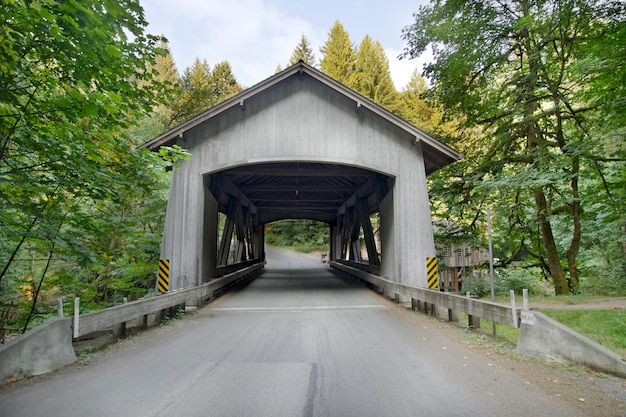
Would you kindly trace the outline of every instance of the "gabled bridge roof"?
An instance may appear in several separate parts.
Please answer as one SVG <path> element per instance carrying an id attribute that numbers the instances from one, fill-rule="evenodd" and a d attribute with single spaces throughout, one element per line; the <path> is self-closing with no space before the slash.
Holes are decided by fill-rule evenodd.
<path id="1" fill-rule="evenodd" d="M 380 200 L 391 186 L 389 177 L 360 167 L 337 164 L 314 159 L 309 161 L 278 161 L 236 166 L 210 175 L 211 190 L 220 205 L 220 211 L 226 212 L 229 199 L 243 195 L 246 203 L 257 216 L 260 224 L 283 218 L 306 218 L 331 223 L 336 221 L 337 213 L 354 201 L 355 197 L 362 198 L 370 195 L 367 210 L 374 212 Z M 147 142 L 144 146 L 152 150 L 175 144 L 185 147 L 187 132 L 216 121 L 231 110 L 238 108 L 245 111 L 247 102 L 296 77 L 308 76 L 352 102 L 357 112 L 367 114 L 406 133 L 401 135 L 412 141 L 413 146 L 421 146 L 426 176 L 460 159 L 462 155 L 409 123 L 312 67 L 300 62 L 251 87 Z"/>
<path id="2" fill-rule="evenodd" d="M 185 132 L 219 115 L 229 109 L 236 106 L 245 106 L 246 100 L 297 74 L 305 73 L 353 100 L 356 106 L 364 108 L 410 133 L 414 138 L 415 142 L 421 144 L 424 152 L 425 166 L 427 175 L 432 173 L 462 158 L 462 154 L 451 148 L 409 123 L 368 99 L 326 75 L 320 71 L 302 62 L 302 61 L 251 87 L 162 134 L 143 145 L 152 150 L 175 143 Z"/>

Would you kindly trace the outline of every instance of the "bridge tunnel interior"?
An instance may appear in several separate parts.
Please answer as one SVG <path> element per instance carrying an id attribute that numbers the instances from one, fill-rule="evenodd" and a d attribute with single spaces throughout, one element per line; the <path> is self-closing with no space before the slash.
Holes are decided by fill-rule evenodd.
<path id="1" fill-rule="evenodd" d="M 232 267 L 264 260 L 265 236 L 265 226 L 274 221 L 286 219 L 307 219 L 329 224 L 329 259 L 352 263 L 375 273 L 380 268 L 382 243 L 378 233 L 378 225 L 373 225 L 371 219 L 372 215 L 378 215 L 382 226 L 384 221 L 380 208 L 382 202 L 392 189 L 394 181 L 393 177 L 362 168 L 344 165 L 314 162 L 282 162 L 245 165 L 205 175 L 205 192 L 210 192 L 216 203 L 216 208 L 224 220 L 217 223 L 219 231 L 211 236 L 216 237 L 215 256 L 217 269 L 227 271 Z"/>

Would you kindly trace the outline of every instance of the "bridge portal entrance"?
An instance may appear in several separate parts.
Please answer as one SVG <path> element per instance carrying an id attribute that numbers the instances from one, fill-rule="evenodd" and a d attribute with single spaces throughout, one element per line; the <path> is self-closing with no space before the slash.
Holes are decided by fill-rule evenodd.
<path id="1" fill-rule="evenodd" d="M 397 282 L 426 287 L 426 259 L 435 255 L 426 181 L 427 175 L 459 159 L 461 155 L 406 122 L 304 63 L 298 63 L 154 139 L 146 145 L 150 149 L 176 144 L 188 150 L 192 156 L 173 173 L 162 247 L 162 258 L 170 260 L 170 288 L 179 289 L 197 285 L 234 270 L 264 259 L 264 225 L 280 219 L 309 219 L 328 223 L 330 232 L 330 259 L 349 263 Z M 370 217 L 376 214 L 380 220 L 377 243 Z M 220 226 L 219 216 L 225 219 Z"/>
<path id="2" fill-rule="evenodd" d="M 393 179 L 385 175 L 357 167 L 315 162 L 286 162 L 246 165 L 208 175 L 207 188 L 216 201 L 218 212 L 226 215 L 222 234 L 218 239 L 219 245 L 217 259 L 217 267 L 226 266 L 228 259 L 237 263 L 263 259 L 263 225 L 282 219 L 303 219 L 319 221 L 330 225 L 330 260 L 348 260 L 371 266 L 376 270 L 380 265 L 381 248 L 377 247 L 371 216 L 380 212 L 380 204 L 393 185 Z M 362 241 L 367 255 L 362 257 Z M 233 260 L 233 242 L 236 247 Z"/>

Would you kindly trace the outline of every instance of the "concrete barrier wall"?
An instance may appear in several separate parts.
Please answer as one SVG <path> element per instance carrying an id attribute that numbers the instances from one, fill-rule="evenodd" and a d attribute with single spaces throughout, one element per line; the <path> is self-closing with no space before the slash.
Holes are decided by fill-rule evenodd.
<path id="1" fill-rule="evenodd" d="M 76 358 L 72 343 L 73 336 L 79 337 L 98 331 L 105 330 L 124 322 L 136 319 L 140 316 L 157 312 L 180 304 L 197 305 L 211 300 L 215 293 L 221 293 L 234 283 L 260 272 L 266 263 L 261 262 L 197 287 L 109 308 L 78 316 L 78 327 L 73 330 L 73 324 L 76 317 L 70 317 L 51 320 L 24 334 L 17 337 L 4 345 L 0 345 L 0 384 L 12 376 L 17 378 L 45 373 L 75 362 Z"/>
<path id="2" fill-rule="evenodd" d="M 342 262 L 335 261 L 331 261 L 330 266 L 352 276 L 367 282 L 376 287 L 380 288 L 387 295 L 396 295 L 401 299 L 415 300 L 460 313 L 465 313 L 469 315 L 490 320 L 499 323 L 505 324 L 513 327 L 517 327 L 517 322 L 514 317 L 519 317 L 516 311 L 514 316 L 513 310 L 510 306 L 504 306 L 499 304 L 481 300 L 468 298 L 454 294 L 446 293 L 430 289 L 401 284 L 386 279 L 352 267 Z"/>
<path id="3" fill-rule="evenodd" d="M 260 272 L 267 262 L 261 262 L 196 287 L 173 292 L 116 306 L 109 308 L 80 315 L 78 320 L 78 325 L 74 332 L 75 337 L 84 336 L 124 322 L 133 320 L 140 316 L 150 314 L 179 305 L 193 305 L 197 306 L 211 299 L 214 293 L 222 291 L 240 280 Z"/>
<path id="4" fill-rule="evenodd" d="M 543 360 L 550 361 L 578 363 L 599 371 L 626 378 L 626 360 L 608 349 L 550 318 L 541 313 L 533 311 L 522 311 L 532 324 L 525 323 L 522 318 L 520 329 L 520 338 L 516 349 L 518 353 Z M 389 294 L 396 294 L 432 305 L 435 310 L 439 308 L 454 312 L 450 316 L 460 312 L 511 326 L 516 328 L 519 320 L 513 320 L 513 308 L 481 300 L 471 299 L 457 295 L 399 284 L 354 268 L 339 262 L 331 261 L 331 266 L 354 277 L 365 281 Z M 518 318 L 522 316 L 516 308 L 515 317 Z"/>
<path id="5" fill-rule="evenodd" d="M 12 376 L 17 378 L 26 376 L 42 374 L 75 362 L 77 359 L 72 344 L 72 317 L 51 320 L 20 336 L 0 347 L 0 384 Z"/>
<path id="6" fill-rule="evenodd" d="M 531 311 L 532 324 L 522 322 L 520 330 L 520 338 L 516 349 L 518 353 L 551 362 L 571 362 L 581 364 L 596 370 L 626 378 L 626 360 L 608 349 L 539 312 Z"/>

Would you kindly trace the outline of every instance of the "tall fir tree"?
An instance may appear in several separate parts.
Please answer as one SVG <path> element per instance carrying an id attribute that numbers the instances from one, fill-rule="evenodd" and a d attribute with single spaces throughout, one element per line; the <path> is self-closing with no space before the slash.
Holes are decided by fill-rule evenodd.
<path id="1" fill-rule="evenodd" d="M 182 122 L 204 111 L 215 104 L 215 95 L 213 94 L 214 88 L 211 69 L 207 61 L 196 58 L 193 64 L 185 70 L 181 79 L 182 89 L 176 119 L 178 123 Z"/>
<path id="2" fill-rule="evenodd" d="M 161 39 L 160 48 L 163 52 L 162 54 L 156 56 L 153 68 L 157 73 L 155 77 L 154 77 L 157 81 L 166 83 L 174 87 L 179 87 L 179 74 L 174 61 L 169 45 L 165 39 Z"/>
<path id="3" fill-rule="evenodd" d="M 166 40 L 162 39 L 159 47 L 161 53 L 155 57 L 154 62 L 148 64 L 148 68 L 152 73 L 152 79 L 147 82 L 154 86 L 159 86 L 166 91 L 162 98 L 161 102 L 156 104 L 153 109 L 152 114 L 140 122 L 140 129 L 136 129 L 137 136 L 141 138 L 142 142 L 149 140 L 171 127 L 176 117 L 176 106 L 171 104 L 179 98 L 181 87 L 180 77 L 168 44 Z"/>
<path id="4" fill-rule="evenodd" d="M 231 65 L 227 61 L 223 61 L 215 65 L 211 74 L 212 84 L 214 88 L 213 93 L 215 96 L 215 104 L 216 104 L 242 91 L 244 89 L 238 83 L 235 76 L 232 71 Z"/>
<path id="5" fill-rule="evenodd" d="M 457 129 L 456 124 L 451 122 L 444 122 L 443 117 L 443 109 L 429 102 L 426 98 L 429 88 L 426 81 L 416 69 L 412 74 L 409 81 L 402 91 L 399 105 L 396 114 L 417 127 L 425 131 L 438 137 L 452 135 Z"/>
<path id="6" fill-rule="evenodd" d="M 302 60 L 305 64 L 315 67 L 317 66 L 316 59 L 313 51 L 310 46 L 310 43 L 303 33 L 300 40 L 300 41 L 295 48 L 290 59 L 288 66 L 292 66 Z"/>
<path id="7" fill-rule="evenodd" d="M 380 42 L 374 41 L 366 34 L 360 45 L 356 55 L 356 70 L 350 80 L 349 85 L 356 91 L 380 105 L 391 111 L 396 111 L 399 104 L 399 94 L 395 88 L 390 72 L 388 59 Z"/>
<path id="8" fill-rule="evenodd" d="M 347 32 L 339 21 L 336 21 L 330 31 L 328 41 L 319 49 L 323 56 L 320 62 L 320 68 L 322 72 L 343 84 L 349 86 L 350 82 L 355 70 L 356 60 L 356 52 Z"/>

